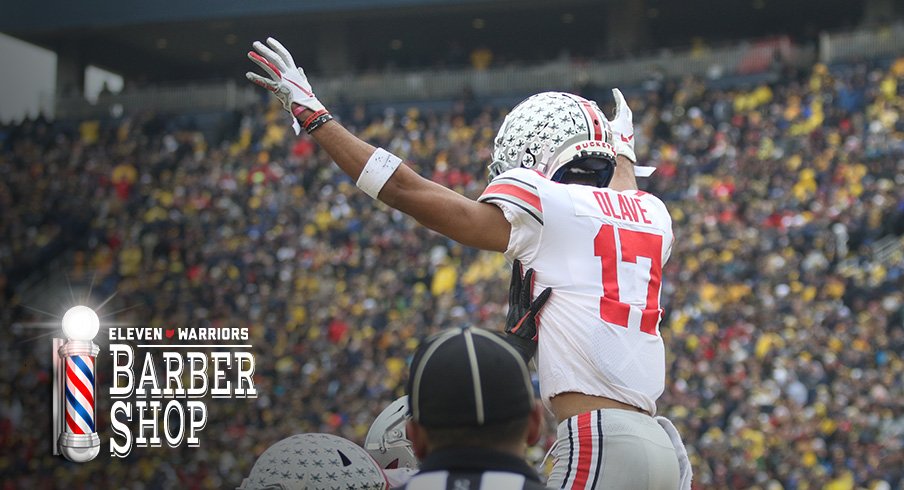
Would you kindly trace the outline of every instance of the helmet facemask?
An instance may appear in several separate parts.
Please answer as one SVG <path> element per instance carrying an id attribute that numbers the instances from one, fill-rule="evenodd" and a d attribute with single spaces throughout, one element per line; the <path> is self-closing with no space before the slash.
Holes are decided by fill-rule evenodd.
<path id="1" fill-rule="evenodd" d="M 408 468 L 414 469 L 418 468 L 418 462 L 413 452 L 411 441 L 407 438 L 407 431 L 406 426 L 409 408 L 407 395 L 394 401 L 381 412 L 372 424 L 366 436 L 364 448 L 383 469 Z"/>

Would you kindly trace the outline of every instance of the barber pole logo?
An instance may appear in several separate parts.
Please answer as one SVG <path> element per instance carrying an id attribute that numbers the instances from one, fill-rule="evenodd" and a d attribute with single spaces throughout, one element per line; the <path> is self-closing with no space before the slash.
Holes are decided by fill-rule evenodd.
<path id="1" fill-rule="evenodd" d="M 95 404 L 94 393 L 95 389 L 94 370 L 94 359 L 89 356 L 76 355 L 67 358 L 65 391 L 66 401 L 66 424 L 69 431 L 75 434 L 90 434 L 96 432 L 94 417 L 95 411 Z"/>

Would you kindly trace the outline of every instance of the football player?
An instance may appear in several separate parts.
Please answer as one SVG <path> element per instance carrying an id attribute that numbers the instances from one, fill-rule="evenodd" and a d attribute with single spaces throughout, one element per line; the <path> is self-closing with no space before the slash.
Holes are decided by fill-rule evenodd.
<path id="1" fill-rule="evenodd" d="M 269 77 L 248 72 L 248 80 L 273 92 L 295 119 L 296 132 L 303 128 L 323 147 L 339 167 L 367 194 L 415 218 L 418 222 L 465 245 L 504 253 L 509 260 L 519 260 L 538 273 L 537 286 L 556 289 L 545 314 L 537 358 L 542 400 L 559 420 L 556 460 L 548 485 L 565 488 L 671 489 L 689 486 L 690 472 L 680 439 L 671 424 L 654 419 L 657 399 L 664 389 L 665 364 L 663 343 L 659 333 L 662 268 L 670 254 L 673 237 L 669 212 L 659 198 L 638 190 L 635 176 L 650 176 L 653 168 L 635 166 L 633 117 L 620 91 L 613 90 L 617 105 L 615 117 L 608 121 L 596 103 L 568 93 L 547 92 L 532 96 L 514 108 L 505 119 L 495 140 L 494 160 L 490 166 L 491 183 L 476 202 L 418 175 L 397 157 L 357 138 L 336 122 L 314 94 L 305 74 L 282 45 L 269 37 L 266 44 L 256 41 L 248 55 Z"/>

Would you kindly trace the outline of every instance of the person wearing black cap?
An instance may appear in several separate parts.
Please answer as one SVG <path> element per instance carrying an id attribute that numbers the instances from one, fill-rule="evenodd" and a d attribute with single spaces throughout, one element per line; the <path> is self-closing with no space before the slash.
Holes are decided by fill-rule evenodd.
<path id="1" fill-rule="evenodd" d="M 539 440 L 542 421 L 542 407 L 535 400 L 527 368 L 519 353 L 496 333 L 468 327 L 445 330 L 428 339 L 420 345 L 412 361 L 407 388 L 411 415 L 407 425 L 407 436 L 411 440 L 415 454 L 421 461 L 420 471 L 403 487 L 409 490 L 434 489 L 544 489 L 537 474 L 524 460 L 525 449 Z"/>

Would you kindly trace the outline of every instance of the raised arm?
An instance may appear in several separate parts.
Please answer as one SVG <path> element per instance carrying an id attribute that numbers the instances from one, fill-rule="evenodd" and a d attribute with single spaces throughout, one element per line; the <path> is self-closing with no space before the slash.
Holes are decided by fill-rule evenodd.
<path id="1" fill-rule="evenodd" d="M 254 42 L 255 51 L 249 52 L 247 56 L 268 74 L 268 78 L 250 72 L 246 75 L 250 81 L 274 93 L 290 113 L 295 117 L 347 175 L 356 180 L 358 186 L 388 205 L 409 215 L 425 226 L 465 245 L 487 250 L 505 251 L 509 242 L 510 225 L 499 208 L 491 204 L 476 202 L 420 176 L 409 167 L 389 154 L 377 153 L 377 148 L 359 139 L 334 120 L 315 96 L 303 70 L 296 65 L 290 53 L 275 39 L 269 37 L 266 44 Z M 296 121 L 296 133 L 300 130 Z"/>
<path id="2" fill-rule="evenodd" d="M 472 200 L 419 175 L 402 162 L 379 192 L 378 198 L 388 205 L 414 218 L 424 226 L 466 245 L 482 249 L 502 252 L 506 250 L 509 241 L 510 225 L 497 206 Z M 357 138 L 335 121 L 330 121 L 311 133 L 314 138 L 346 174 L 357 181 L 364 167 L 377 148 Z M 297 119 L 302 120 L 314 113 L 307 108 Z"/>

